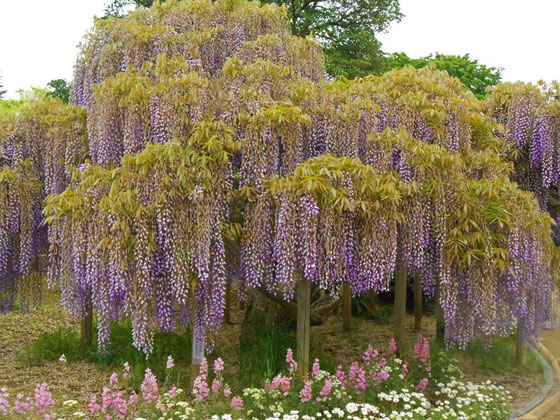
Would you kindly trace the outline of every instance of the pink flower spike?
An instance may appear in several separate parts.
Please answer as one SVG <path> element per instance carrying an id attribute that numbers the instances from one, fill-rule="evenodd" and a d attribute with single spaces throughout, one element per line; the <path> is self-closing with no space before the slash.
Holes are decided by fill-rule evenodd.
<path id="1" fill-rule="evenodd" d="M 403 364 L 402 371 L 403 377 L 403 381 L 405 380 L 407 376 L 409 371 L 408 366 L 408 362 L 405 361 Z"/>
<path id="2" fill-rule="evenodd" d="M 126 380 L 128 380 L 130 375 L 130 366 L 128 362 L 125 362 L 124 365 L 124 369 L 123 378 Z"/>
<path id="3" fill-rule="evenodd" d="M 110 377 L 110 384 L 112 388 L 117 388 L 118 386 L 118 376 L 116 372 L 113 372 L 111 376 Z"/>
<path id="4" fill-rule="evenodd" d="M 220 358 L 219 358 L 214 361 L 214 370 L 215 374 L 219 374 L 223 372 L 224 368 L 224 363 L 222 359 Z"/>
<path id="5" fill-rule="evenodd" d="M 169 370 L 174 368 L 174 361 L 172 357 L 172 356 L 169 355 L 167 359 L 166 368 L 167 369 Z"/>
<path id="6" fill-rule="evenodd" d="M 66 357 L 63 353 L 59 358 L 58 360 L 63 363 L 66 363 L 67 362 Z"/>
<path id="7" fill-rule="evenodd" d="M 395 356 L 397 353 L 397 346 L 396 342 L 394 338 L 391 338 L 390 344 L 389 345 L 389 349 L 392 355 Z"/>
<path id="8" fill-rule="evenodd" d="M 312 376 L 314 377 L 318 374 L 320 370 L 320 366 L 319 359 L 316 358 L 314 361 L 312 369 Z"/>
<path id="9" fill-rule="evenodd" d="M 105 413 L 111 406 L 113 402 L 112 394 L 110 389 L 107 387 L 103 387 L 102 396 L 102 402 L 101 411 Z"/>
<path id="10" fill-rule="evenodd" d="M 153 402 L 159 402 L 161 398 L 160 396 L 156 378 L 152 373 L 150 368 L 146 368 L 145 375 L 143 383 L 141 385 L 141 389 L 142 395 L 144 399 L 149 405 Z"/>
<path id="11" fill-rule="evenodd" d="M 350 368 L 349 375 L 349 379 L 353 384 L 357 394 L 363 393 L 361 392 L 367 388 L 366 371 L 360 367 L 357 362 L 353 362 Z"/>
<path id="12" fill-rule="evenodd" d="M 95 395 L 92 395 L 89 404 L 90 414 L 92 414 L 92 415 L 99 411 L 101 407 L 100 406 L 97 402 L 97 399 Z"/>
<path id="13" fill-rule="evenodd" d="M 209 396 L 210 390 L 206 381 L 206 377 L 201 374 L 195 378 L 193 385 L 193 392 L 196 401 L 203 401 Z"/>
<path id="14" fill-rule="evenodd" d="M 427 378 L 423 378 L 417 386 L 416 384 L 415 390 L 419 392 L 420 392 L 424 391 L 427 387 L 429 383 L 428 379 Z"/>
<path id="15" fill-rule="evenodd" d="M 231 408 L 235 410 L 240 411 L 243 409 L 243 400 L 239 397 L 234 397 L 231 402 Z"/>
<path id="16" fill-rule="evenodd" d="M 221 385 L 219 381 L 215 378 L 214 378 L 211 389 L 213 394 L 217 394 L 219 392 Z"/>
<path id="17" fill-rule="evenodd" d="M 421 336 L 420 334 L 414 347 L 414 351 L 413 355 L 414 359 L 415 359 L 424 363 L 429 364 L 430 350 L 429 341 Z"/>
<path id="18" fill-rule="evenodd" d="M 297 363 L 294 359 L 293 357 L 293 353 L 291 348 L 288 348 L 286 355 L 286 362 L 288 365 L 290 374 L 294 374 L 297 370 Z"/>
<path id="19" fill-rule="evenodd" d="M 169 397 L 171 398 L 175 398 L 178 394 L 178 392 L 176 386 L 173 386 L 168 392 Z"/>
<path id="20" fill-rule="evenodd" d="M 324 385 L 320 392 L 319 397 L 317 397 L 317 401 L 326 401 L 332 390 L 332 381 L 330 377 L 325 380 L 325 381 Z"/>
<path id="21" fill-rule="evenodd" d="M 372 358 L 374 351 L 371 345 L 369 345 L 367 349 L 364 353 L 362 357 L 362 361 L 366 364 L 369 364 Z"/>
<path id="22" fill-rule="evenodd" d="M 339 365 L 337 369 L 336 376 L 340 382 L 343 387 L 346 387 L 347 382 L 346 377 L 343 370 L 342 365 Z"/>
<path id="23" fill-rule="evenodd" d="M 21 414 L 22 415 L 33 408 L 33 403 L 31 397 L 28 397 L 24 399 L 24 395 L 22 393 L 18 393 L 16 399 L 14 403 L 14 410 L 15 410 L 17 414 Z"/>
<path id="24" fill-rule="evenodd" d="M 120 392 L 116 392 L 118 393 L 113 394 L 113 408 L 119 418 L 125 418 L 128 410 L 127 401 L 122 397 L 122 393 Z"/>
<path id="25" fill-rule="evenodd" d="M 37 412 L 41 414 L 45 412 L 50 406 L 54 405 L 54 401 L 48 387 L 46 382 L 39 385 L 35 388 L 35 405 Z"/>
<path id="26" fill-rule="evenodd" d="M 224 390 L 224 396 L 227 397 L 231 396 L 232 393 L 230 388 L 228 387 L 227 386 Z"/>
<path id="27" fill-rule="evenodd" d="M 380 371 L 379 373 L 378 371 L 375 377 L 377 377 L 375 378 L 381 381 L 385 381 L 385 380 L 389 379 L 390 376 L 388 372 L 384 371 Z"/>
<path id="28" fill-rule="evenodd" d="M 301 403 L 304 403 L 311 400 L 312 396 L 312 393 L 311 382 L 309 379 L 305 379 L 304 382 L 304 387 L 301 392 L 300 394 L 301 398 Z"/>
<path id="29" fill-rule="evenodd" d="M 137 393 L 133 391 L 131 395 L 129 396 L 128 403 L 129 406 L 133 406 L 137 404 L 139 400 L 139 397 Z"/>
<path id="30" fill-rule="evenodd" d="M 208 374 L 208 362 L 206 358 L 203 358 L 200 365 L 200 376 L 202 376 L 205 380 Z"/>
<path id="31" fill-rule="evenodd" d="M 8 412 L 10 404 L 9 403 L 8 399 L 9 395 L 6 387 L 2 387 L 1 389 L 0 387 L 0 414 L 6 416 Z"/>

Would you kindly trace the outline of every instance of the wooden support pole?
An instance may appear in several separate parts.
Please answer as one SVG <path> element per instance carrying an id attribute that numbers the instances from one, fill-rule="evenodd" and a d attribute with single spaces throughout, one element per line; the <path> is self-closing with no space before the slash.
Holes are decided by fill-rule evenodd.
<path id="1" fill-rule="evenodd" d="M 227 324 L 231 324 L 231 281 L 228 279 L 226 282 L 225 300 L 224 319 L 224 323 Z"/>
<path id="2" fill-rule="evenodd" d="M 245 299 L 239 299 L 238 309 L 241 311 L 245 311 L 246 310 L 247 302 L 248 297 L 246 295 Z"/>
<path id="3" fill-rule="evenodd" d="M 80 338 L 80 343 L 83 345 L 88 346 L 92 344 L 93 340 L 93 320 L 92 307 L 91 302 L 87 305 L 86 311 L 87 309 L 87 313 L 81 321 Z"/>
<path id="4" fill-rule="evenodd" d="M 342 288 L 342 297 L 343 303 L 342 307 L 343 317 L 343 332 L 349 332 L 351 327 L 351 318 L 352 316 L 351 311 L 352 301 L 351 288 L 350 283 L 344 281 Z"/>
<path id="5" fill-rule="evenodd" d="M 405 327 L 406 313 L 406 304 L 407 278 L 408 270 L 407 266 L 398 259 L 399 263 L 399 267 L 397 273 L 395 287 L 394 318 L 394 337 L 397 344 L 397 348 L 399 352 L 406 347 Z"/>
<path id="6" fill-rule="evenodd" d="M 269 299 L 267 313 L 266 323 L 268 328 L 269 328 L 273 327 L 276 321 L 278 309 L 278 303 Z"/>
<path id="7" fill-rule="evenodd" d="M 191 369 L 191 384 L 194 384 L 195 379 L 200 373 L 200 366 L 204 358 L 205 348 L 205 341 L 204 337 L 203 332 L 198 330 L 197 327 L 193 327 L 192 346 Z"/>
<path id="8" fill-rule="evenodd" d="M 297 283 L 297 337 L 296 358 L 298 373 L 298 375 L 302 378 L 309 374 L 309 362 L 310 356 L 309 352 L 310 346 L 310 314 L 311 310 L 310 305 L 310 281 L 302 277 L 297 278 L 298 282 Z"/>
<path id="9" fill-rule="evenodd" d="M 422 322 L 423 310 L 422 306 L 423 302 L 422 285 L 421 279 L 419 275 L 415 275 L 414 280 L 414 303 L 415 325 L 415 330 L 420 332 Z"/>
<path id="10" fill-rule="evenodd" d="M 443 307 L 441 306 L 441 302 L 439 288 L 439 283 L 436 292 L 436 308 L 435 312 L 436 318 L 436 340 L 441 341 L 445 341 L 445 320 L 443 314 Z"/>
<path id="11" fill-rule="evenodd" d="M 375 291 L 374 290 L 370 290 L 367 295 L 368 297 L 367 309 L 369 316 L 373 317 L 375 314 L 375 308 L 377 304 L 377 295 Z"/>
<path id="12" fill-rule="evenodd" d="M 518 320 L 517 325 L 516 353 L 516 360 L 520 365 L 524 365 L 526 363 L 527 355 L 527 331 L 524 318 Z"/>
<path id="13" fill-rule="evenodd" d="M 200 373 L 200 366 L 205 356 L 205 331 L 200 328 L 195 321 L 196 317 L 196 301 L 193 296 L 191 304 L 191 320 L 192 330 L 191 375 L 191 392 L 194 388 L 194 382 Z M 191 284 L 192 290 L 196 290 L 197 279 L 193 278 Z"/>

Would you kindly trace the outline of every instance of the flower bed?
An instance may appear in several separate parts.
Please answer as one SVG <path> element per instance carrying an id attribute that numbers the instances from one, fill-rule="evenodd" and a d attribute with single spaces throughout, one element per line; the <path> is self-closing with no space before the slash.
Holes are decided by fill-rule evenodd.
<path id="1" fill-rule="evenodd" d="M 508 392 L 488 381 L 478 384 L 460 381 L 461 372 L 443 353 L 437 354 L 433 364 L 428 341 L 419 335 L 409 362 L 399 357 L 393 340 L 390 344 L 390 357 L 384 358 L 370 346 L 363 354 L 361 360 L 350 363 L 346 368 L 340 365 L 335 373 L 321 370 L 319 359 L 314 360 L 311 375 L 300 379 L 292 351 L 288 350 L 286 358 L 287 371 L 266 382 L 263 388 L 247 388 L 236 394 L 229 386 L 223 376 L 224 364 L 221 359 L 214 360 L 213 369 L 203 360 L 200 372 L 193 385 L 192 396 L 186 397 L 184 391 L 167 383 L 170 375 L 160 384 L 148 368 L 139 390 L 130 389 L 130 365 L 126 362 L 120 374 L 113 373 L 107 386 L 98 394 L 92 396 L 88 404 L 72 400 L 58 402 L 53 399 L 46 382 L 37 386 L 34 395 L 18 395 L 12 398 L 6 388 L 0 388 L 0 414 L 16 418 L 71 418 L 116 419 L 132 418 L 193 419 L 321 419 L 329 418 L 360 419 L 470 419 L 474 418 L 506 419 L 509 413 Z M 166 364 L 169 374 L 174 368 L 173 359 L 169 357 Z M 62 355 L 59 362 L 67 363 Z"/>

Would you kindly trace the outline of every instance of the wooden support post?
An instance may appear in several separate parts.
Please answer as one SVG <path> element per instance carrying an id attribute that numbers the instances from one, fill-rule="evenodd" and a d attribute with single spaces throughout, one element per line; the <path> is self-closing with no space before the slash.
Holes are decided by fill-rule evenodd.
<path id="1" fill-rule="evenodd" d="M 368 300 L 367 309 L 369 316 L 373 317 L 375 314 L 375 308 L 377 304 L 377 295 L 375 291 L 371 289 L 368 293 Z"/>
<path id="2" fill-rule="evenodd" d="M 268 328 L 272 328 L 275 324 L 278 310 L 278 303 L 269 299 L 267 313 L 266 323 Z"/>
<path id="3" fill-rule="evenodd" d="M 440 284 L 438 279 L 436 284 L 435 305 L 436 329 L 436 340 L 442 342 L 445 340 L 445 323 L 443 307 L 441 305 L 441 299 Z"/>
<path id="4" fill-rule="evenodd" d="M 352 318 L 351 309 L 352 303 L 351 286 L 349 282 L 344 282 L 342 288 L 342 297 L 343 303 L 342 307 L 343 317 L 343 332 L 349 332 L 351 327 L 351 316 Z"/>
<path id="5" fill-rule="evenodd" d="M 224 323 L 227 324 L 231 324 L 231 281 L 228 279 L 226 282 L 225 300 L 224 319 Z"/>
<path id="6" fill-rule="evenodd" d="M 398 268 L 395 285 L 394 319 L 394 336 L 397 346 L 398 351 L 401 352 L 406 346 L 405 328 L 406 312 L 407 275 L 408 273 L 408 269 L 405 263 L 403 263 L 401 258 L 398 258 Z"/>
<path id="7" fill-rule="evenodd" d="M 445 337 L 445 325 L 443 309 L 440 303 L 439 297 L 439 293 L 437 297 L 435 312 L 436 318 L 436 340 L 440 341 L 444 341 Z"/>
<path id="8" fill-rule="evenodd" d="M 422 322 L 423 310 L 422 305 L 423 303 L 422 284 L 420 276 L 416 274 L 414 278 L 414 303 L 415 325 L 415 330 L 420 332 Z"/>
<path id="9" fill-rule="evenodd" d="M 81 322 L 80 339 L 81 345 L 88 346 L 92 344 L 93 336 L 93 320 L 92 307 L 91 302 L 86 306 L 87 313 L 84 318 L 82 318 Z"/>
<path id="10" fill-rule="evenodd" d="M 196 378 L 200 373 L 200 366 L 204 358 L 205 346 L 205 341 L 204 337 L 203 332 L 198 330 L 197 327 L 193 327 L 192 346 L 191 371 L 191 384 L 193 384 Z"/>
<path id="11" fill-rule="evenodd" d="M 518 320 L 517 325 L 517 329 L 516 352 L 516 360 L 520 365 L 524 365 L 526 363 L 527 355 L 527 331 L 524 318 Z"/>
<path id="12" fill-rule="evenodd" d="M 299 276 L 295 279 L 300 281 L 297 282 L 297 337 L 296 358 L 298 373 L 298 375 L 302 378 L 309 374 L 309 362 L 310 356 L 309 352 L 310 346 L 310 314 L 311 310 L 310 305 L 310 281 L 302 277 Z"/>

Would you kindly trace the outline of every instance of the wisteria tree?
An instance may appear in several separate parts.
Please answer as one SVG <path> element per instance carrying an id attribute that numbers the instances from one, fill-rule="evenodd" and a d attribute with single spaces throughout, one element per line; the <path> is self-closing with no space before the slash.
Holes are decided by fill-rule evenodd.
<path id="1" fill-rule="evenodd" d="M 39 304 L 42 290 L 42 277 L 40 273 L 47 264 L 41 253 L 47 248 L 47 230 L 43 223 L 42 212 L 44 199 L 47 194 L 63 192 L 70 178 L 71 168 L 81 162 L 87 154 L 87 145 L 85 137 L 85 111 L 79 107 L 66 105 L 59 100 L 46 98 L 36 101 L 32 101 L 17 113 L 4 115 L 0 132 L 0 163 L 2 167 L 2 176 L 0 182 L 2 189 L 2 203 L 0 221 L 0 299 L 2 303 L 2 312 L 12 308 L 15 298 L 19 295 L 23 308 L 28 309 Z"/>
<path id="2" fill-rule="evenodd" d="M 9 204 L 2 208 L 2 264 L 14 257 L 27 263 L 38 251 L 32 231 L 49 247 L 48 280 L 51 286 L 60 285 L 62 304 L 74 318 L 90 319 L 96 311 L 100 348 L 108 346 L 111 323 L 131 319 L 134 345 L 150 355 L 154 331 L 189 324 L 194 335 L 193 366 L 201 359 L 200 349 L 212 347 L 213 338 L 224 317 L 228 284 L 240 277 L 236 285 L 242 295 L 257 288 L 272 299 L 297 305 L 298 361 L 303 375 L 309 367 L 310 287 L 317 287 L 334 296 L 386 291 L 395 278 L 395 339 L 403 349 L 407 275 L 414 275 L 416 292 L 437 297 L 447 344 L 464 347 L 472 338 L 510 334 L 517 320 L 523 319 L 530 339 L 537 339 L 545 320 L 541 307 L 548 307 L 557 276 L 556 251 L 550 233 L 552 221 L 531 194 L 509 181 L 513 166 L 504 158 L 509 143 L 494 135 L 498 126 L 482 112 L 481 102 L 457 80 L 438 70 L 405 68 L 379 77 L 327 82 L 323 54 L 315 39 L 293 37 L 284 9 L 251 2 L 198 0 L 186 2 L 169 1 L 136 11 L 122 19 L 98 20 L 86 40 L 76 65 L 70 106 L 50 99 L 20 114 L 2 139 L 4 165 L 0 199 Z M 13 276 L 3 276 L 2 288 L 9 290 Z"/>
<path id="3" fill-rule="evenodd" d="M 560 99 L 558 82 L 554 82 L 549 85 L 542 84 L 536 85 L 519 83 L 503 83 L 492 89 L 486 102 L 487 112 L 502 124 L 502 130 L 497 134 L 504 137 L 511 150 L 511 157 L 516 168 L 511 178 L 524 189 L 534 193 L 542 209 L 548 211 L 557 224 L 553 228 L 553 236 L 557 244 L 559 239 L 558 223 L 560 216 L 558 193 L 560 174 L 559 150 L 560 146 Z M 521 317 L 518 327 L 518 336 L 517 357 L 521 361 L 525 358 L 526 352 L 524 343 L 526 332 L 526 320 Z M 550 323 L 556 326 L 555 308 L 545 307 Z"/>

